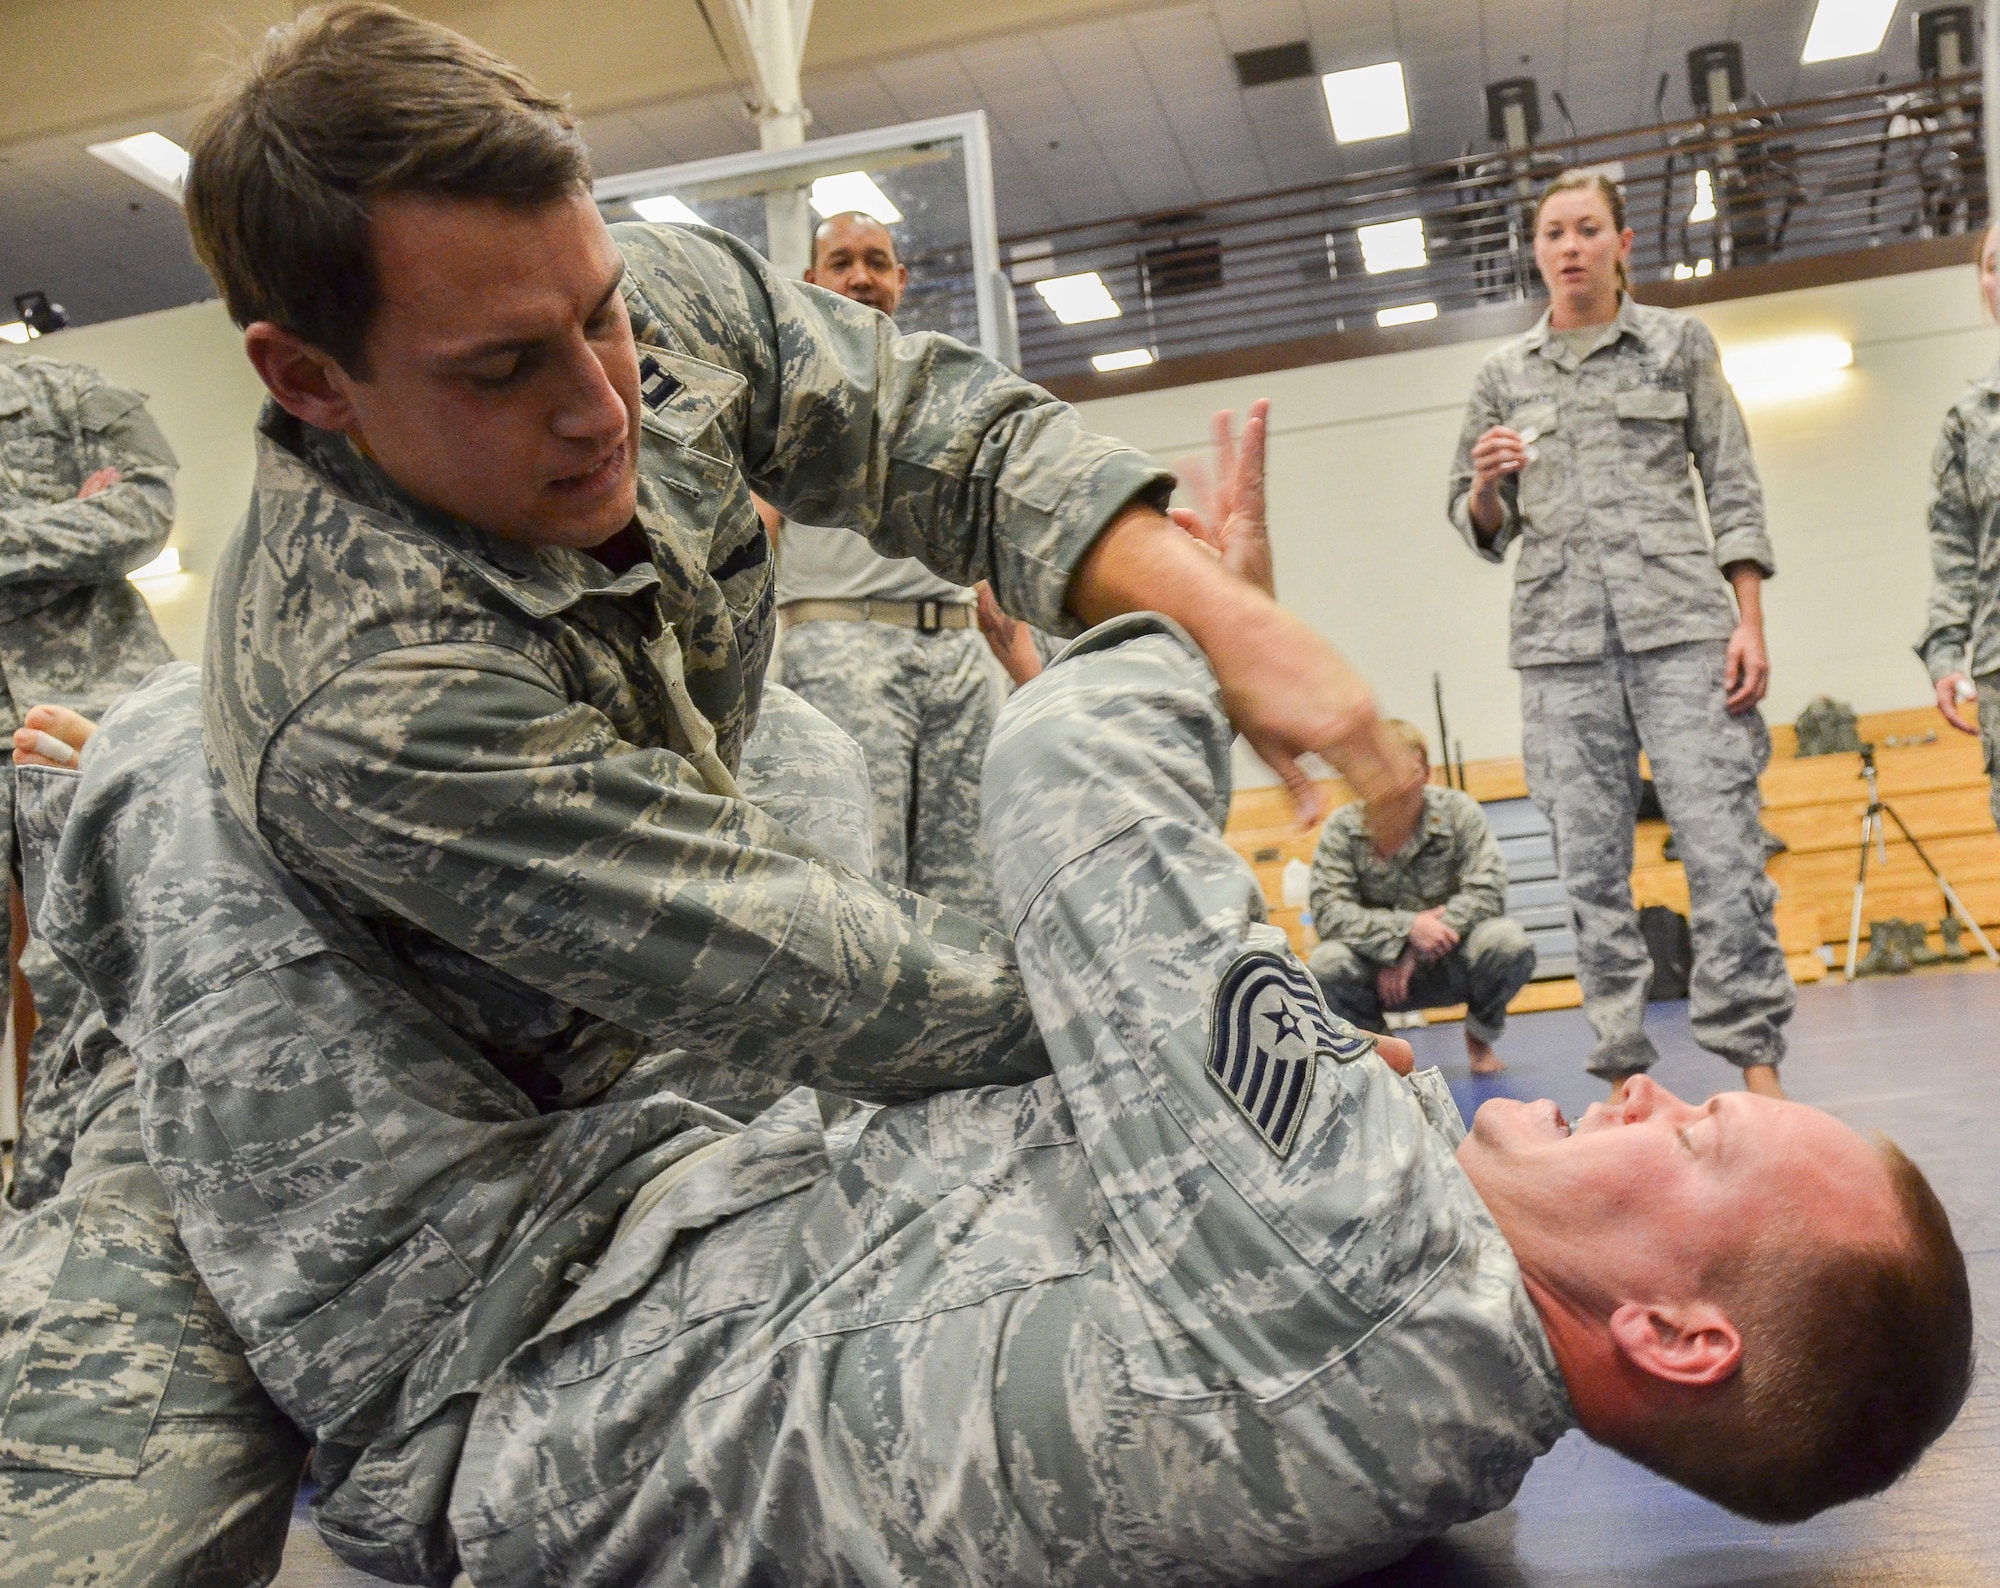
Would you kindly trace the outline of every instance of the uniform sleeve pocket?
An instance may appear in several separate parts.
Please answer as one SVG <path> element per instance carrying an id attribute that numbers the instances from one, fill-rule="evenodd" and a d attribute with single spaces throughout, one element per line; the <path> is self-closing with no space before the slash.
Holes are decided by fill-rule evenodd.
<path id="1" fill-rule="evenodd" d="M 84 427 L 92 431 L 104 431 L 125 415 L 142 406 L 145 401 L 144 394 L 125 387 L 106 385 L 92 390 L 79 404 L 79 416 Z"/>
<path id="2" fill-rule="evenodd" d="M 1620 419 L 1672 421 L 1684 421 L 1688 412 L 1688 399 L 1685 392 L 1646 388 L 1617 392 L 1614 397 L 1614 408 Z"/>
<path id="3" fill-rule="evenodd" d="M 411 1362 L 429 1343 L 446 1319 L 462 1309 L 461 1299 L 475 1283 L 474 1275 L 441 1234 L 425 1223 L 358 1280 L 285 1331 L 247 1354 L 254 1372 L 289 1414 L 315 1432 L 334 1427 L 390 1376 Z"/>

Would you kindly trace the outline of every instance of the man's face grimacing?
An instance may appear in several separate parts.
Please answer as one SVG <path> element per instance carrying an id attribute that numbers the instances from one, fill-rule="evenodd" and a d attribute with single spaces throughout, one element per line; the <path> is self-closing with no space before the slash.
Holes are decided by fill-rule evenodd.
<path id="1" fill-rule="evenodd" d="M 854 212 L 833 216 L 821 224 L 814 237 L 814 264 L 803 274 L 806 281 L 876 309 L 893 319 L 906 288 L 910 273 L 899 261 L 888 228 L 872 218 Z"/>
<path id="2" fill-rule="evenodd" d="M 1501 1226 L 1531 1280 L 1570 1313 L 1608 1317 L 1624 1302 L 1673 1304 L 1714 1300 L 1774 1240 L 1887 1248 L 1902 1237 L 1897 1198 L 1888 1164 L 1871 1142 L 1833 1116 L 1802 1104 L 1731 1091 L 1692 1106 L 1643 1075 L 1632 1077 L 1619 1103 L 1594 1103 L 1572 1128 L 1553 1103 L 1495 1099 L 1482 1106 L 1457 1156 Z"/>
<path id="3" fill-rule="evenodd" d="M 365 377 L 305 349 L 288 360 L 271 342 L 287 334 L 261 322 L 245 332 L 252 358 L 280 403 L 309 423 L 346 433 L 401 487 L 428 505 L 505 540 L 591 549 L 618 533 L 635 515 L 640 404 L 636 348 L 619 289 L 624 263 L 587 193 L 544 205 L 525 209 L 492 201 L 392 194 L 373 203 L 370 225 L 379 298 L 365 340 Z"/>

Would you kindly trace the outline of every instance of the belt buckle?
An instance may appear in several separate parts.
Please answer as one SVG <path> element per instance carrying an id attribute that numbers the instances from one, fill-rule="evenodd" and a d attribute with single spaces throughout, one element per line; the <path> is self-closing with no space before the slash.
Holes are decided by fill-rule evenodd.
<path id="1" fill-rule="evenodd" d="M 924 634 L 935 634 L 942 631 L 942 602 L 934 600 L 920 600 L 915 603 L 918 632 Z"/>

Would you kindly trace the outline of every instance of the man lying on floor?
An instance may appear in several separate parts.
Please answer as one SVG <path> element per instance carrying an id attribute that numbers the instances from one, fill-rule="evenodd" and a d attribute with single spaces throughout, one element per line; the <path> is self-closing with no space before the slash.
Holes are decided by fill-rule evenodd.
<path id="1" fill-rule="evenodd" d="M 317 1436 L 323 1527 L 347 1559 L 408 1581 L 477 1583 L 1243 1583 L 1352 1574 L 1510 1499 L 1532 1460 L 1572 1424 L 1748 1515 L 1790 1521 L 1890 1483 L 1952 1419 L 1969 1379 L 1971 1316 L 1963 1260 L 1928 1185 L 1896 1150 L 1808 1107 L 1730 1092 L 1697 1109 L 1645 1081 L 1569 1128 L 1550 1104 L 1488 1103 L 1466 1137 L 1435 1071 L 1404 1078 L 1409 1050 L 1333 1020 L 1221 834 L 1231 732 L 1206 661 L 1171 624 L 1136 616 L 1095 631 L 1006 707 L 987 762 L 986 824 L 1024 980 L 1055 1074 L 1023 1085 L 951 1092 L 826 1124 L 816 1094 L 798 1089 L 745 1126 L 646 1088 L 545 1115 L 407 992 L 393 962 L 274 866 L 229 810 L 203 760 L 193 675 L 169 673 L 113 710 L 75 772 L 23 770 L 23 820 L 43 850 L 40 926 L 136 1059 L 147 1149 L 190 1253 L 279 1408 Z"/>

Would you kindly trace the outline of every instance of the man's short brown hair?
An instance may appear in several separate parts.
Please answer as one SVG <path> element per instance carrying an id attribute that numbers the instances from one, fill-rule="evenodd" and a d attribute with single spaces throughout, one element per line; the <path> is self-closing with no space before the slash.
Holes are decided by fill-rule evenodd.
<path id="1" fill-rule="evenodd" d="M 1946 1213 L 1923 1175 L 1893 1143 L 1877 1138 L 1898 1202 L 1905 1236 L 1891 1249 L 1773 1249 L 1731 1288 L 1743 1299 L 1728 1308 L 1745 1341 L 1742 1369 L 1695 1408 L 1657 1426 L 1624 1453 L 1715 1502 L 1758 1521 L 1800 1522 L 1820 1511 L 1879 1491 L 1903 1475 L 1958 1414 L 1973 1375 L 1973 1321 L 1966 1265 Z"/>
<path id="2" fill-rule="evenodd" d="M 369 236 L 369 203 L 388 194 L 418 194 L 539 206 L 588 188 L 591 172 L 586 148 L 564 103 L 541 92 L 522 72 L 459 34 L 371 0 L 316 7 L 269 33 L 254 57 L 204 114 L 193 136 L 185 208 L 194 246 L 238 326 L 271 320 L 365 377 L 361 352 L 379 293 Z"/>

